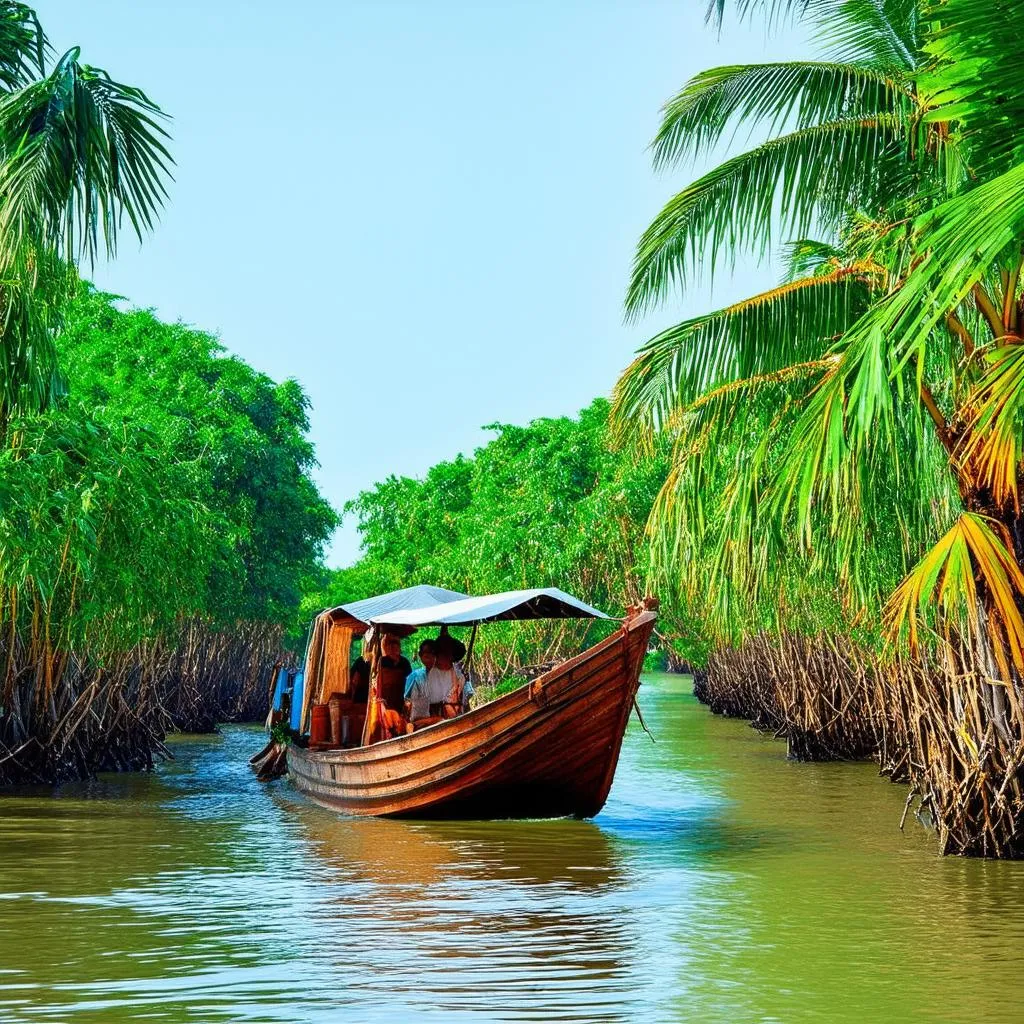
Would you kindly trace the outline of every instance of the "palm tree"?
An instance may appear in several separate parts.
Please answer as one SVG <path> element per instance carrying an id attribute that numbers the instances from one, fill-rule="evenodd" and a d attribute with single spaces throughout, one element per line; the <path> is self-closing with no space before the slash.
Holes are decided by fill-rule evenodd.
<path id="1" fill-rule="evenodd" d="M 1024 4 L 1005 4 L 998 19 L 979 0 L 809 0 L 761 4 L 745 0 L 742 10 L 760 6 L 812 19 L 830 43 L 835 61 L 717 69 L 697 77 L 668 106 L 655 146 L 656 163 L 674 164 L 715 144 L 737 120 L 767 125 L 769 141 L 725 162 L 671 200 L 641 239 L 626 304 L 630 313 L 642 312 L 746 245 L 764 254 L 781 231 L 793 238 L 789 279 L 778 289 L 668 329 L 649 342 L 618 383 L 614 416 L 621 433 L 672 432 L 676 458 L 650 522 L 661 564 L 692 587 L 709 585 L 723 616 L 760 599 L 774 564 L 797 553 L 819 580 L 827 580 L 852 615 L 885 600 L 887 630 L 919 652 L 931 628 L 974 655 L 979 687 L 953 700 L 957 722 L 928 723 L 931 734 L 956 743 L 959 766 L 938 809 L 946 837 L 955 816 L 975 822 L 952 848 L 1019 853 L 1024 798 L 1013 780 L 1024 757 L 1024 618 L 1024 528 L 1019 503 L 1024 415 L 1024 307 L 1020 284 L 1024 242 L 1024 153 L 1017 130 L 1024 116 L 1024 90 L 1005 40 L 1024 27 Z M 890 592 L 891 577 L 870 557 L 881 536 L 904 580 Z M 728 466 L 707 457 L 713 443 L 731 456 Z"/>
<path id="2" fill-rule="evenodd" d="M 765 477 L 772 438 L 784 433 L 809 392 L 836 369 L 836 342 L 892 284 L 892 268 L 906 258 L 907 232 L 899 223 L 935 174 L 936 159 L 926 146 L 913 161 L 907 157 L 918 134 L 919 107 L 913 80 L 919 58 L 914 4 L 890 1 L 880 22 L 875 4 L 817 0 L 814 13 L 830 43 L 830 60 L 717 68 L 697 76 L 668 104 L 653 148 L 657 167 L 673 166 L 711 150 L 738 126 L 768 128 L 768 140 L 718 166 L 670 200 L 641 239 L 627 298 L 628 313 L 636 316 L 704 273 L 712 274 L 744 246 L 763 256 L 781 231 L 793 236 L 787 278 L 775 289 L 666 329 L 648 342 L 618 383 L 613 417 L 620 433 L 633 434 L 668 428 L 675 435 L 677 459 L 651 522 L 673 578 L 690 570 L 692 583 L 701 563 L 684 551 L 699 546 L 706 525 L 731 524 L 743 530 L 743 545 L 724 528 L 717 536 L 729 554 L 730 572 L 715 574 L 731 594 L 752 590 L 768 552 L 751 550 L 777 534 L 758 525 L 766 520 Z M 720 481 L 731 502 L 727 517 L 701 514 L 709 484 L 707 460 L 692 457 L 727 439 L 745 438 L 734 459 L 746 478 Z M 806 237 L 811 230 L 832 238 L 827 244 Z M 723 618 L 736 610 L 723 602 Z M 788 412 L 779 422 L 780 403 Z M 741 575 L 746 585 L 732 588 Z"/>
<path id="3" fill-rule="evenodd" d="M 101 251 L 113 256 L 120 231 L 127 224 L 140 239 L 150 229 L 164 200 L 171 161 L 161 111 L 142 91 L 115 81 L 103 70 L 81 63 L 79 48 L 72 48 L 51 65 L 49 45 L 34 12 L 22 3 L 0 1 L 0 353 L 0 425 L 14 414 L 42 409 L 61 392 L 53 339 L 59 327 L 61 307 L 73 286 L 77 261 L 93 261 Z"/>

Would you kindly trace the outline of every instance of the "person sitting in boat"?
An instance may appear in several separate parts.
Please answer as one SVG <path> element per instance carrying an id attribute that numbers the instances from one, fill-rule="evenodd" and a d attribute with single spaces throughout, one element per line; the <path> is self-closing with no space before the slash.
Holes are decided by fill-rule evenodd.
<path id="1" fill-rule="evenodd" d="M 434 667 L 436 658 L 434 640 L 427 638 L 420 643 L 418 657 L 422 667 L 413 670 L 407 679 L 405 693 L 406 715 L 412 722 L 429 718 L 429 700 L 427 695 L 426 680 L 429 671 Z"/>
<path id="2" fill-rule="evenodd" d="M 361 654 L 352 664 L 350 670 L 350 691 L 352 700 L 357 703 L 366 703 L 368 699 L 370 672 L 370 665 Z"/>
<path id="3" fill-rule="evenodd" d="M 382 685 L 380 695 L 387 707 L 400 714 L 404 713 L 404 697 L 406 686 L 406 681 L 412 670 L 410 662 L 401 654 L 400 639 L 396 634 L 384 634 L 381 641 L 382 655 L 378 664 L 381 674 Z"/>
<path id="4" fill-rule="evenodd" d="M 473 692 L 472 685 L 457 662 L 464 658 L 466 653 L 465 645 L 448 634 L 444 626 L 434 644 L 436 658 L 434 666 L 427 672 L 425 685 L 429 716 L 433 719 L 453 718 L 466 711 Z"/>

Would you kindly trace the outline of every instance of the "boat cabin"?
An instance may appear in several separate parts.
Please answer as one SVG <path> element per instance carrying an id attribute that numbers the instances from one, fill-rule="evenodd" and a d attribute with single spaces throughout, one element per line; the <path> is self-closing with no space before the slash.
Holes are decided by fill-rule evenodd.
<path id="1" fill-rule="evenodd" d="M 459 700 L 445 700 L 424 716 L 412 717 L 405 693 L 409 666 L 397 658 L 396 641 L 422 631 L 422 637 L 434 640 L 446 650 L 446 663 L 459 666 L 450 677 L 471 679 L 473 649 L 479 625 L 493 622 L 536 619 L 607 619 L 607 615 L 557 588 L 521 590 L 475 597 L 426 584 L 327 609 L 316 617 L 311 626 L 301 670 L 281 670 L 276 681 L 272 713 L 289 724 L 293 741 L 312 750 L 351 749 L 410 734 L 461 714 L 466 705 Z M 455 627 L 470 630 L 466 643 L 448 633 Z M 363 656 L 353 657 L 354 642 L 363 639 Z"/>

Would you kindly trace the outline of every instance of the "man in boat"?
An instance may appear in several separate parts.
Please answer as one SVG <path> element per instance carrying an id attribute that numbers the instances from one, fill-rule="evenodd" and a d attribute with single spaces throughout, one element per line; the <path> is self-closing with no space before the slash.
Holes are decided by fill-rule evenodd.
<path id="1" fill-rule="evenodd" d="M 413 670 L 406 682 L 405 698 L 406 714 L 411 722 L 429 717 L 429 702 L 426 689 L 426 679 L 429 672 L 434 666 L 436 661 L 435 644 L 432 639 L 426 638 L 419 644 L 418 657 L 422 667 Z"/>
<path id="2" fill-rule="evenodd" d="M 401 654 L 400 638 L 395 634 L 384 634 L 381 642 L 382 656 L 379 663 L 381 671 L 382 686 L 380 695 L 388 708 L 401 714 L 404 712 L 406 681 L 412 671 L 411 663 Z"/>
<path id="3" fill-rule="evenodd" d="M 468 708 L 469 700 L 473 693 L 472 685 L 461 668 L 456 662 L 465 656 L 466 648 L 461 642 L 449 636 L 446 629 L 442 629 L 441 635 L 434 641 L 425 640 L 421 645 L 420 656 L 425 668 L 417 671 L 407 687 L 406 695 L 411 720 L 419 727 L 461 714 Z"/>
<path id="4" fill-rule="evenodd" d="M 435 643 L 436 661 L 427 678 L 427 688 L 431 703 L 431 712 L 439 714 L 445 718 L 452 718 L 467 711 L 474 691 L 471 683 L 458 663 L 466 655 L 466 649 L 462 642 L 448 635 L 447 627 L 443 627 Z"/>

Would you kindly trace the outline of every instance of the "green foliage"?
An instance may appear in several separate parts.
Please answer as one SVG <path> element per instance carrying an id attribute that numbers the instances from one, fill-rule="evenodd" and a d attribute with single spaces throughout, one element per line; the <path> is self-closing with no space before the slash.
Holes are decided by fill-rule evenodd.
<path id="1" fill-rule="evenodd" d="M 209 563 L 178 567 L 201 581 L 204 613 L 225 624 L 241 619 L 286 622 L 293 617 L 308 577 L 316 572 L 323 546 L 336 524 L 336 514 L 320 496 L 308 473 L 315 464 L 314 450 L 306 435 L 308 401 L 295 380 L 277 384 L 239 359 L 226 355 L 214 337 L 180 324 L 164 324 L 148 311 L 117 309 L 114 298 L 84 286 L 65 316 L 65 329 L 59 339 L 60 359 L 69 379 L 70 401 L 92 410 L 91 415 L 112 429 L 145 429 L 159 441 L 166 474 L 173 474 L 178 493 L 203 506 L 208 537 Z"/>
<path id="2" fill-rule="evenodd" d="M 496 684 L 493 690 L 493 697 L 499 697 L 520 688 L 528 682 L 527 678 L 523 676 L 513 674 L 503 679 Z"/>
<path id="3" fill-rule="evenodd" d="M 654 504 L 651 522 L 655 578 L 690 604 L 704 594 L 710 630 L 728 642 L 765 629 L 857 630 L 868 644 L 881 640 L 882 609 L 891 595 L 889 633 L 914 639 L 937 619 L 964 635 L 985 627 L 1003 676 L 1008 659 L 1022 672 L 1024 578 L 1005 567 L 1024 560 L 1019 527 L 1023 400 L 1018 356 L 1024 313 L 1020 284 L 1024 236 L 1024 153 L 1016 127 L 1024 113 L 1018 63 L 1006 40 L 1024 27 L 1022 4 L 993 9 L 974 0 L 736 0 L 740 15 L 758 10 L 803 19 L 826 48 L 828 61 L 718 68 L 698 75 L 667 105 L 654 159 L 662 167 L 708 152 L 738 125 L 768 132 L 768 139 L 712 169 L 670 201 L 639 242 L 626 310 L 638 313 L 745 249 L 764 255 L 779 232 L 790 236 L 787 283 L 768 293 L 666 329 L 650 341 L 618 383 L 614 416 L 619 433 L 649 443 L 652 432 L 672 443 L 671 470 Z M 728 3 L 715 1 L 708 12 L 720 22 Z"/>
<path id="4" fill-rule="evenodd" d="M 127 650 L 140 641 L 160 637 L 173 642 L 184 619 L 197 616 L 213 627 L 232 628 L 237 622 L 292 623 L 307 581 L 319 571 L 322 547 L 336 523 L 336 515 L 318 493 L 308 474 L 315 460 L 307 437 L 306 398 L 294 380 L 279 385 L 225 352 L 212 336 L 182 326 L 165 324 L 147 311 L 119 311 L 112 298 L 81 284 L 77 299 L 65 310 L 57 347 L 69 380 L 69 393 L 56 408 L 11 420 L 0 454 L 0 617 L 6 638 L 14 631 L 41 652 L 57 650 L 94 661 Z"/>
<path id="5" fill-rule="evenodd" d="M 646 571 L 641 531 L 666 468 L 664 447 L 641 459 L 610 445 L 607 401 L 598 399 L 574 418 L 540 419 L 525 426 L 492 424 L 496 437 L 468 458 L 462 456 L 433 466 L 422 480 L 390 477 L 350 502 L 345 511 L 357 517 L 364 553 L 356 565 L 333 573 L 325 586 L 308 595 L 302 610 L 310 617 L 323 607 L 419 583 L 429 583 L 475 594 L 544 586 L 559 586 L 614 614 L 643 596 Z M 542 662 L 585 642 L 608 627 L 562 623 L 495 624 L 481 629 L 476 648 L 493 676 L 504 676 L 510 666 Z"/>
<path id="6" fill-rule="evenodd" d="M 649 651 L 646 653 L 643 661 L 643 672 L 647 673 L 658 672 L 665 672 L 668 668 L 668 656 L 665 650 L 660 650 Z"/>
<path id="7" fill-rule="evenodd" d="M 14 422 L 11 444 L 0 450 L 0 590 L 3 621 L 20 624 L 29 632 L 47 631 L 53 646 L 90 653 L 125 649 L 144 637 L 173 628 L 177 617 L 203 611 L 204 581 L 200 570 L 210 563 L 212 537 L 205 508 L 190 493 L 180 467 L 167 463 L 161 438 L 146 427 L 126 424 L 113 427 L 78 407 Z"/>
<path id="8" fill-rule="evenodd" d="M 139 239 L 151 228 L 166 196 L 171 164 L 163 113 L 141 90 L 115 81 L 103 70 L 81 63 L 79 47 L 71 48 L 48 70 L 49 45 L 33 10 L 22 4 L 1 0 L 0 5 L 0 281 L 0 433 L 12 415 L 45 409 L 62 391 L 53 342 L 64 303 L 74 291 L 76 259 L 93 260 L 100 251 L 113 255 L 120 230 L 126 222 Z"/>

